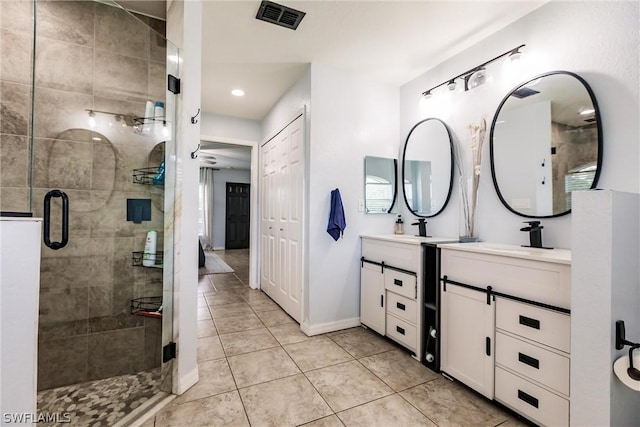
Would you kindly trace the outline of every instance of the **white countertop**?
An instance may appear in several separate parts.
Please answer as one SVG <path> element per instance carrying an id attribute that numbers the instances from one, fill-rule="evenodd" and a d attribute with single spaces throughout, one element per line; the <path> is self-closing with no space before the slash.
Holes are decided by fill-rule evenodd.
<path id="1" fill-rule="evenodd" d="M 361 238 L 365 238 L 385 241 L 408 244 L 419 245 L 423 243 L 431 243 L 454 242 L 458 242 L 458 238 L 434 237 L 423 237 L 415 235 L 407 234 L 398 235 L 396 234 L 390 234 L 386 235 L 361 235 Z"/>
<path id="2" fill-rule="evenodd" d="M 571 250 L 565 249 L 549 249 L 525 247 L 521 246 L 504 244 L 485 242 L 475 242 L 471 243 L 445 243 L 439 246 L 443 249 L 447 249 L 493 255 L 498 255 L 531 260 L 548 262 L 571 265 Z"/>
<path id="3" fill-rule="evenodd" d="M 42 218 L 36 217 L 18 217 L 2 216 L 4 217 L 0 217 L 0 221 L 42 221 Z"/>

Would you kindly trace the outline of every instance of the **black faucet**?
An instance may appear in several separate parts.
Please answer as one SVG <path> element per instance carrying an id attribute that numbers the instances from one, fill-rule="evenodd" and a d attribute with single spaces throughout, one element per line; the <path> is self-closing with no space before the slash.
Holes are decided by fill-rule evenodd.
<path id="1" fill-rule="evenodd" d="M 431 236 L 427 236 L 426 226 L 427 222 L 426 222 L 425 218 L 419 218 L 416 223 L 412 223 L 412 225 L 418 225 L 418 230 L 419 234 L 418 235 L 422 237 L 429 237 Z"/>
<path id="2" fill-rule="evenodd" d="M 541 231 L 544 227 L 540 225 L 540 221 L 524 221 L 530 226 L 521 228 L 520 231 L 529 232 L 530 242 L 530 247 L 539 248 L 543 248 L 542 243 L 542 235 Z"/>

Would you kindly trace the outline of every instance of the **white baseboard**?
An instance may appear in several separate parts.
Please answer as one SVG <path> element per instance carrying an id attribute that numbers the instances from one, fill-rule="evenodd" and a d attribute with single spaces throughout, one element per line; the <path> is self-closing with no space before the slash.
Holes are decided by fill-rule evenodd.
<path id="1" fill-rule="evenodd" d="M 359 317 L 353 318 L 320 324 L 313 325 L 309 325 L 307 321 L 303 322 L 301 325 L 301 329 L 306 335 L 311 336 L 317 335 L 325 333 L 337 331 L 350 328 L 360 326 L 361 324 L 360 319 Z"/>
<path id="2" fill-rule="evenodd" d="M 219 250 L 225 250 L 225 249 L 224 245 L 223 247 L 213 247 L 213 249 L 214 251 Z"/>
<path id="3" fill-rule="evenodd" d="M 174 388 L 174 394 L 179 395 L 183 394 L 185 392 L 199 381 L 199 377 L 197 365 L 194 369 L 185 375 L 177 378 L 177 383 Z M 174 376 L 174 380 L 176 379 Z"/>

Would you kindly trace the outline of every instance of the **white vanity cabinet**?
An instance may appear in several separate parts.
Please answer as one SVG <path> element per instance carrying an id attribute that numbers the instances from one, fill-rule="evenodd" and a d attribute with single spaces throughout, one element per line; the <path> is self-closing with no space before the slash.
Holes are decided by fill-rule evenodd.
<path id="1" fill-rule="evenodd" d="M 496 400 L 540 425 L 569 425 L 570 330 L 571 254 L 569 250 L 549 250 L 483 243 L 441 245 L 441 339 L 442 371 L 488 397 Z"/>
<path id="2" fill-rule="evenodd" d="M 439 260 L 436 244 L 453 240 L 444 238 L 429 238 L 407 235 L 372 235 L 362 237 L 360 321 L 363 325 L 395 341 L 413 352 L 418 360 L 424 363 L 425 343 L 425 331 L 437 326 L 435 319 L 437 315 L 436 292 L 435 288 L 427 292 L 429 301 L 425 301 L 424 291 L 425 287 L 425 274 L 431 283 L 436 283 Z M 429 367 L 436 370 L 439 362 L 437 348 L 431 341 L 431 348 L 426 350 L 432 357 Z M 430 312 L 427 316 L 429 325 L 425 326 L 425 311 Z"/>
<path id="3" fill-rule="evenodd" d="M 387 336 L 413 352 L 420 361 L 421 357 L 421 311 L 417 308 L 423 292 L 418 285 L 422 279 L 422 248 L 419 239 L 403 238 L 395 238 L 391 236 L 362 236 L 361 282 L 361 323 L 381 334 Z"/>

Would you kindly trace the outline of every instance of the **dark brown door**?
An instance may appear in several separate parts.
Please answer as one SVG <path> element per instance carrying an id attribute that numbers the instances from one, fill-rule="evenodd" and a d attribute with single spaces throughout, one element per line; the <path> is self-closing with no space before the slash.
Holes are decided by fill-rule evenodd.
<path id="1" fill-rule="evenodd" d="M 240 249 L 249 247 L 249 238 L 250 190 L 250 185 L 239 183 L 226 183 L 226 218 L 225 241 L 225 249 Z"/>

